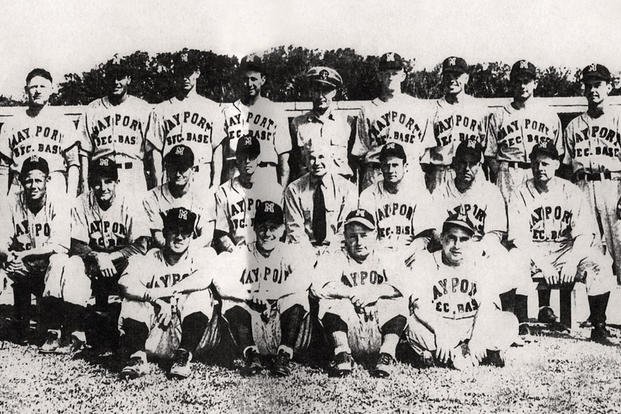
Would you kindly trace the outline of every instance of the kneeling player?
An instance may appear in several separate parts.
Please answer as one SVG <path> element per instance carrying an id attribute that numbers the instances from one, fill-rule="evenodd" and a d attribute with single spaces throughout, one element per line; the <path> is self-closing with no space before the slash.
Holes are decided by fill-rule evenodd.
<path id="1" fill-rule="evenodd" d="M 404 262 L 388 252 L 380 252 L 375 249 L 376 238 L 374 217 L 367 210 L 359 209 L 348 214 L 345 223 L 345 248 L 332 254 L 321 256 L 317 266 L 312 291 L 319 299 L 319 317 L 327 334 L 331 337 L 334 346 L 333 375 L 344 376 L 350 374 L 353 368 L 352 347 L 356 353 L 374 353 L 379 351 L 379 359 L 370 374 L 380 377 L 390 376 L 395 360 L 396 345 L 406 325 L 407 303 L 398 289 L 406 272 Z"/>
<path id="2" fill-rule="evenodd" d="M 233 300 L 224 300 L 222 311 L 234 339 L 244 356 L 248 373 L 252 374 L 262 370 L 260 354 L 278 352 L 271 372 L 277 376 L 287 376 L 290 372 L 289 366 L 295 352 L 307 346 L 310 319 L 306 317 L 309 311 L 308 291 L 314 255 L 301 251 L 298 245 L 285 244 L 282 240 L 285 229 L 283 211 L 279 205 L 269 200 L 258 204 L 254 220 L 256 242 L 245 246 L 239 246 L 232 254 L 223 253 L 218 258 L 226 262 L 227 267 L 223 269 L 231 279 L 239 280 L 244 285 Z"/>

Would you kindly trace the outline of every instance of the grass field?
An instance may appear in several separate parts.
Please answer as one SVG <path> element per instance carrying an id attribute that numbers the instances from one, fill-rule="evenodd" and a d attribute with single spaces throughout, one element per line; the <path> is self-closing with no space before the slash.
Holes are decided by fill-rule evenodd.
<path id="1" fill-rule="evenodd" d="M 194 377 L 183 381 L 167 379 L 162 368 L 151 363 L 151 374 L 136 380 L 118 380 L 118 364 L 112 356 L 95 359 L 38 354 L 35 346 L 20 346 L 5 341 L 0 352 L 0 413 L 47 412 L 241 412 L 264 413 L 295 412 L 392 412 L 397 411 L 436 412 L 619 412 L 621 405 L 621 346 L 607 347 L 584 340 L 589 330 L 583 329 L 570 337 L 528 336 L 526 346 L 509 350 L 506 368 L 481 366 L 465 373 L 445 368 L 417 368 L 409 364 L 399 364 L 393 376 L 388 379 L 374 379 L 362 366 L 357 366 L 353 376 L 343 379 L 331 378 L 321 369 L 296 364 L 291 376 L 285 379 L 272 378 L 267 372 L 251 378 L 241 376 L 236 368 L 193 363 Z"/>

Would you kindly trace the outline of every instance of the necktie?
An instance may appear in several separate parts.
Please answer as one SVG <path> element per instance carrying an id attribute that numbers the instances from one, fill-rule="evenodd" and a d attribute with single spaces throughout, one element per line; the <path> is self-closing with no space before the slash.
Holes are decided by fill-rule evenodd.
<path id="1" fill-rule="evenodd" d="M 325 201 L 323 192 L 321 182 L 316 186 L 313 198 L 313 206 L 312 225 L 313 235 L 316 243 L 321 244 L 325 240 L 326 236 L 326 216 Z"/>

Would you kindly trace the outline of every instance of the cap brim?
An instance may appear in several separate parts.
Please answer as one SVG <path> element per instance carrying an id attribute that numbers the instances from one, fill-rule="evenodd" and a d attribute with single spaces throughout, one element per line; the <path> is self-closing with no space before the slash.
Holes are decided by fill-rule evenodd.
<path id="1" fill-rule="evenodd" d="M 443 227 L 443 232 L 445 231 L 447 227 L 457 227 L 462 229 L 466 231 L 471 235 L 474 235 L 475 231 L 474 229 L 461 221 L 456 221 L 448 220 L 444 222 Z"/>
<path id="2" fill-rule="evenodd" d="M 317 83 L 329 86 L 334 89 L 336 89 L 341 85 L 336 85 L 332 82 L 326 80 L 320 79 L 311 79 L 309 80 L 313 83 Z"/>
<path id="3" fill-rule="evenodd" d="M 582 78 L 582 82 L 597 81 L 601 81 L 610 82 L 612 78 L 608 78 L 602 75 L 594 74 L 590 74 L 592 75 L 583 76 Z"/>
<path id="4" fill-rule="evenodd" d="M 363 225 L 365 227 L 370 230 L 375 230 L 375 225 L 370 221 L 366 219 L 359 217 L 356 217 L 346 220 L 344 225 L 348 225 L 352 223 L 355 223 Z"/>

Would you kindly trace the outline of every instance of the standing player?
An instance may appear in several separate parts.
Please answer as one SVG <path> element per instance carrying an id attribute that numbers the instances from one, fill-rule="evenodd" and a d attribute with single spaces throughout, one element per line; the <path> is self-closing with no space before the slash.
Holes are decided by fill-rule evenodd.
<path id="1" fill-rule="evenodd" d="M 168 180 L 169 181 L 150 190 L 144 200 L 143 205 L 150 230 L 156 246 L 163 247 L 165 240 L 163 233 L 163 225 L 162 218 L 168 210 L 178 207 L 186 208 L 197 215 L 196 226 L 193 235 L 193 245 L 199 248 L 211 246 L 215 224 L 215 203 L 212 192 L 208 189 L 201 193 L 197 192 L 201 182 L 193 179 L 195 160 L 192 150 L 184 145 L 177 145 L 165 156 L 164 163 Z"/>
<path id="2" fill-rule="evenodd" d="M 291 138 L 289 134 L 288 121 L 283 109 L 277 104 L 261 95 L 261 90 L 266 81 L 265 71 L 259 56 L 248 56 L 243 59 L 238 72 L 241 81 L 242 95 L 237 101 L 223 106 L 227 138 L 223 147 L 224 160 L 222 183 L 234 177 L 236 169 L 235 156 L 237 143 L 241 137 L 248 136 L 256 138 L 261 145 L 259 164 L 256 172 L 257 182 L 265 181 L 270 182 L 277 180 L 283 186 L 288 185 L 289 175 L 289 153 L 291 149 Z"/>
<path id="3" fill-rule="evenodd" d="M 231 293 L 232 298 L 223 302 L 222 314 L 228 322 L 230 331 L 246 362 L 246 368 L 251 375 L 262 369 L 259 354 L 276 353 L 276 358 L 271 372 L 277 376 L 287 376 L 290 372 L 289 366 L 295 352 L 299 352 L 309 345 L 304 339 L 303 325 L 309 311 L 308 290 L 311 283 L 310 277 L 314 259 L 295 245 L 283 243 L 282 238 L 285 230 L 282 210 L 279 205 L 268 200 L 258 206 L 254 220 L 254 227 L 256 242 L 238 248 L 231 254 L 222 254 L 218 258 L 224 261 L 223 270 L 228 277 L 240 281 L 244 288 L 235 294 Z"/>
<path id="4" fill-rule="evenodd" d="M 581 281 L 586 284 L 589 305 L 591 313 L 590 320 L 593 326 L 590 339 L 603 343 L 608 343 L 608 333 L 606 327 L 606 310 L 613 279 L 610 257 L 600 252 L 597 227 L 585 195 L 573 184 L 554 175 L 560 164 L 558 152 L 552 141 L 534 147 L 530 155 L 533 177 L 520 186 L 511 196 L 509 207 L 509 238 L 517 248 L 511 253 L 517 258 L 510 262 L 517 264 L 522 263 L 525 267 L 524 272 L 527 276 L 538 273 L 546 280 L 539 287 L 539 322 L 550 323 L 555 322 L 556 318 L 550 307 L 550 286 L 566 285 Z"/>
<path id="5" fill-rule="evenodd" d="M 63 114 L 55 108 L 51 108 L 48 104 L 52 89 L 52 78 L 49 72 L 43 69 L 37 68 L 29 72 L 26 78 L 26 85 L 25 89 L 28 100 L 28 108 L 11 118 L 2 126 L 0 138 L 0 154 L 10 165 L 10 176 L 8 180 L 13 192 L 19 191 L 19 176 L 24 160 L 33 155 L 37 155 L 46 160 L 49 170 L 49 179 L 48 190 L 54 194 L 66 194 L 72 197 L 76 197 L 80 175 L 80 166 L 78 142 L 76 129 L 73 123 Z M 5 178 L 0 177 L 1 182 L 5 182 Z M 4 191 L 1 185 L 0 190 Z"/>
<path id="6" fill-rule="evenodd" d="M 405 328 L 408 311 L 406 302 L 398 289 L 402 283 L 406 270 L 402 260 L 395 259 L 375 248 L 375 224 L 372 214 L 365 210 L 357 209 L 348 214 L 345 224 L 344 241 L 346 247 L 331 254 L 322 255 L 318 262 L 311 292 L 319 298 L 319 317 L 334 346 L 334 358 L 331 365 L 334 375 L 343 376 L 350 374 L 353 368 L 352 347 L 356 353 L 375 353 L 379 351 L 379 356 L 371 374 L 380 377 L 389 376 L 395 363 L 395 352 L 398 341 Z"/>
<path id="7" fill-rule="evenodd" d="M 119 191 L 125 194 L 138 199 L 147 192 L 147 184 L 145 174 L 145 152 L 152 148 L 147 139 L 149 124 L 149 119 L 152 108 L 148 103 L 128 93 L 128 89 L 132 81 L 131 71 L 125 66 L 115 61 L 108 65 L 106 72 L 106 79 L 109 89 L 109 94 L 90 103 L 85 110 L 80 120 L 78 128 L 80 135 L 80 145 L 87 158 L 94 160 L 101 158 L 111 158 L 117 165 L 119 180 Z M 88 159 L 83 159 L 82 175 L 84 184 L 88 184 Z"/>
<path id="8" fill-rule="evenodd" d="M 421 101 L 402 92 L 402 85 L 406 78 L 405 65 L 400 55 L 393 53 L 386 53 L 380 57 L 378 76 L 382 87 L 380 96 L 374 99 L 363 109 L 366 124 L 369 150 L 364 157 L 364 168 L 363 189 L 379 180 L 380 172 L 378 168 L 380 162 L 378 156 L 382 146 L 388 142 L 394 142 L 402 145 L 409 161 L 408 168 L 414 182 L 424 185 L 424 176 L 419 163 L 426 149 L 436 145 L 432 135 L 425 133 L 428 121 L 427 109 Z"/>
<path id="9" fill-rule="evenodd" d="M 226 135 L 224 127 L 224 118 L 220 106 L 215 102 L 198 94 L 196 88 L 197 81 L 201 73 L 197 64 L 183 54 L 180 62 L 175 65 L 175 73 L 178 90 L 178 95 L 155 106 L 152 116 L 152 125 L 149 129 L 149 141 L 157 151 L 154 151 L 154 164 L 157 184 L 166 182 L 159 170 L 162 165 L 160 161 L 177 145 L 181 144 L 191 148 L 195 156 L 194 168 L 196 173 L 193 179 L 209 187 L 220 185 L 220 181 L 222 165 L 222 151 L 221 144 Z"/>
<path id="10" fill-rule="evenodd" d="M 283 187 L 279 185 L 273 177 L 271 181 L 261 181 L 256 176 L 261 148 L 258 139 L 250 136 L 239 138 L 237 145 L 236 158 L 239 175 L 222 184 L 216 193 L 216 221 L 215 238 L 219 244 L 219 250 L 232 251 L 235 245 L 253 243 L 255 233 L 252 221 L 257 210 L 263 202 L 269 201 L 282 205 Z"/>
<path id="11" fill-rule="evenodd" d="M 45 159 L 34 154 L 24 160 L 19 178 L 23 191 L 2 199 L 3 207 L 0 213 L 0 232 L 1 236 L 0 253 L 0 262 L 10 280 L 13 282 L 14 306 L 18 341 L 25 341 L 31 315 L 31 294 L 35 295 L 41 304 L 47 268 L 53 262 L 61 269 L 69 246 L 70 214 L 65 200 L 55 198 L 48 190 L 49 168 Z M 44 311 L 40 314 L 44 317 L 49 315 L 45 310 L 49 303 L 48 299 L 42 305 Z M 44 320 L 42 325 L 46 325 L 48 321 Z"/>
<path id="12" fill-rule="evenodd" d="M 607 104 L 607 98 L 612 88 L 610 72 L 605 66 L 593 63 L 582 70 L 582 75 L 588 106 L 587 111 L 572 120 L 565 129 L 565 153 L 562 163 L 570 166 L 573 173 L 573 180 L 586 195 L 606 244 L 607 248 L 614 260 L 614 267 L 617 278 L 621 282 L 621 226 L 616 207 L 621 194 L 621 156 L 619 151 L 621 128 L 621 113 Z"/>
<path id="13" fill-rule="evenodd" d="M 506 200 L 512 191 L 528 179 L 531 173 L 530 162 L 528 157 L 534 145 L 551 141 L 556 145 L 559 153 L 563 154 L 562 128 L 560 120 L 557 114 L 547 106 L 536 103 L 533 98 L 534 92 L 537 87 L 537 75 L 535 66 L 530 62 L 523 60 L 519 60 L 513 66 L 510 73 L 510 80 L 513 90 L 513 101 L 495 113 L 491 113 L 488 130 L 489 134 L 485 156 L 490 159 L 492 178 L 497 184 Z"/>
<path id="14" fill-rule="evenodd" d="M 476 99 L 466 94 L 465 89 L 469 79 L 468 67 L 464 59 L 457 57 L 449 57 L 442 62 L 442 83 L 445 93 L 444 97 L 435 102 L 431 111 L 430 126 L 427 131 L 435 140 L 435 146 L 427 150 L 424 162 L 429 163 L 429 169 L 426 180 L 429 191 L 433 193 L 436 187 L 445 182 L 453 179 L 451 165 L 455 150 L 459 143 L 466 140 L 478 141 L 485 149 L 486 143 L 486 129 L 487 107 Z"/>

